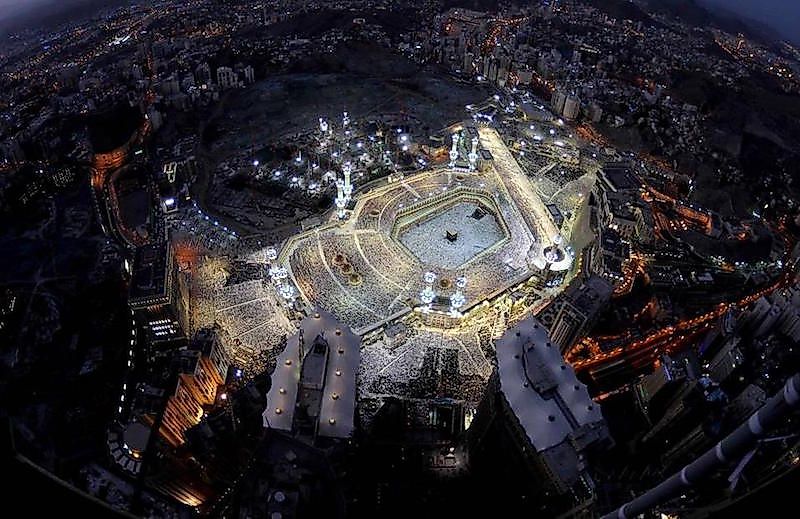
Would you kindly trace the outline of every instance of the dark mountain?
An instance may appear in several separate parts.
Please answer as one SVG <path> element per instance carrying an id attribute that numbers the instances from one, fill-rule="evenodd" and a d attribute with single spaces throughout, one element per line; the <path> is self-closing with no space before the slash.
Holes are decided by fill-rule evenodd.
<path id="1" fill-rule="evenodd" d="M 649 11 L 663 14 L 677 18 L 690 26 L 707 28 L 715 27 L 732 34 L 742 34 L 766 44 L 771 44 L 775 42 L 776 38 L 773 30 L 756 21 L 748 19 L 721 8 L 706 8 L 696 0 L 643 0 Z"/>
<path id="2" fill-rule="evenodd" d="M 496 12 L 498 9 L 499 0 L 442 0 L 442 10 L 446 10 L 452 8 L 459 8 L 487 12 Z"/>

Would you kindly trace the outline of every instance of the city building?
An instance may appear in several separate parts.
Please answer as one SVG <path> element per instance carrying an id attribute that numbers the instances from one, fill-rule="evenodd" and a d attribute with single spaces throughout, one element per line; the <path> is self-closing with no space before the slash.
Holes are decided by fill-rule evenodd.
<path id="1" fill-rule="evenodd" d="M 218 67 L 216 72 L 217 74 L 217 83 L 221 89 L 225 90 L 228 89 L 233 88 L 238 86 L 238 75 L 232 68 L 228 67 Z"/>
<path id="2" fill-rule="evenodd" d="M 203 417 L 205 412 L 213 407 L 217 401 L 217 389 L 224 383 L 227 373 L 227 361 L 217 341 L 204 341 L 193 345 L 190 349 L 178 351 L 172 359 L 171 368 L 173 374 L 166 385 L 166 404 L 160 419 L 150 416 L 149 418 L 159 424 L 158 432 L 165 441 L 174 447 L 186 442 L 185 431 L 198 424 Z"/>
<path id="3" fill-rule="evenodd" d="M 638 404 L 644 416 L 649 420 L 658 419 L 663 411 L 668 407 L 675 397 L 679 387 L 683 386 L 686 381 L 695 381 L 700 377 L 699 368 L 691 357 L 685 357 L 673 358 L 664 354 L 659 360 L 654 371 L 640 379 L 634 386 L 634 393 Z"/>
<path id="4" fill-rule="evenodd" d="M 579 116 L 581 107 L 581 99 L 574 94 L 570 94 L 565 100 L 563 110 L 563 115 L 565 119 L 570 120 L 575 120 Z"/>
<path id="5" fill-rule="evenodd" d="M 566 364 L 542 324 L 534 318 L 528 318 L 506 332 L 496 341 L 497 367 L 488 385 L 485 397 L 468 432 L 471 458 L 479 465 L 482 458 L 500 456 L 512 466 L 518 466 L 529 475 L 533 493 L 554 502 L 564 498 L 558 505 L 572 510 L 590 505 L 594 498 L 594 487 L 590 465 L 591 453 L 611 446 L 613 442 L 610 437 L 599 404 L 592 401 L 585 386 L 578 381 L 572 368 Z"/>
<path id="6" fill-rule="evenodd" d="M 150 342 L 157 350 L 159 345 L 185 339 L 188 328 L 188 307 L 189 303 L 188 288 L 182 274 L 179 270 L 171 243 L 165 241 L 140 247 L 135 251 L 130 282 L 128 303 L 137 322 L 147 333 Z"/>
<path id="7" fill-rule="evenodd" d="M 551 107 L 554 113 L 562 114 L 567 100 L 567 96 L 562 90 L 557 90 L 552 93 L 551 99 Z"/>
<path id="8" fill-rule="evenodd" d="M 605 279 L 596 275 L 592 275 L 584 281 L 579 278 L 572 281 L 565 291 L 556 298 L 543 313 L 541 317 L 548 328 L 552 342 L 558 345 L 562 353 L 568 350 L 589 331 L 610 299 L 613 291 L 611 284 Z"/>

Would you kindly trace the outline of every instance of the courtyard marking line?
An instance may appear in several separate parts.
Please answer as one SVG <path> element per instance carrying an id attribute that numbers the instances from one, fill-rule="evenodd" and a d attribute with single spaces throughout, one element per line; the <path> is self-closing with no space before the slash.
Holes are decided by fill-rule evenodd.
<path id="1" fill-rule="evenodd" d="M 546 174 L 550 171 L 555 168 L 557 164 L 556 162 L 553 162 L 546 165 L 539 169 L 535 175 L 535 177 L 540 177 Z"/>
<path id="2" fill-rule="evenodd" d="M 414 275 L 410 275 L 408 281 L 405 286 L 398 294 L 392 302 L 389 307 L 390 311 L 394 307 L 409 290 L 410 286 L 414 283 L 415 279 Z"/>
<path id="3" fill-rule="evenodd" d="M 391 285 L 397 289 L 402 289 L 402 287 L 394 281 L 385 276 L 382 272 L 373 265 L 367 257 L 361 245 L 361 242 L 359 238 L 359 233 L 352 233 L 353 239 L 355 243 L 357 251 L 361 256 L 368 267 L 376 274 L 381 278 Z M 387 311 L 391 308 L 391 304 L 387 309 Z M 373 232 L 372 234 L 378 234 Z M 367 234 L 366 232 L 361 234 Z"/>
<path id="4" fill-rule="evenodd" d="M 403 351 L 378 371 L 378 375 L 382 374 L 385 371 L 392 365 L 400 359 L 406 355 L 410 348 L 410 346 L 405 347 Z"/>
<path id="5" fill-rule="evenodd" d="M 267 326 L 269 323 L 269 321 L 265 321 L 244 331 L 233 337 L 235 339 L 237 339 L 254 331 L 260 328 Z"/>
<path id="6" fill-rule="evenodd" d="M 464 343 L 457 337 L 453 337 L 453 340 L 459 344 L 459 350 L 463 350 L 467 356 L 474 372 L 479 375 L 480 371 L 474 359 Z"/>
<path id="7" fill-rule="evenodd" d="M 215 309 L 217 313 L 226 311 L 242 306 L 252 303 L 262 301 L 268 299 L 265 295 L 264 297 L 260 297 L 249 300 L 224 307 Z"/>
<path id="8" fill-rule="evenodd" d="M 421 198 L 421 195 L 407 183 L 405 179 L 401 180 L 401 185 L 414 196 L 417 198 Z"/>

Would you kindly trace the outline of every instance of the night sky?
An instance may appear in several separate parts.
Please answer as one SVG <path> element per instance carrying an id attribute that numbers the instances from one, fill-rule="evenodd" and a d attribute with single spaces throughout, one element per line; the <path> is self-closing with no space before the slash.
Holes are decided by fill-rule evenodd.
<path id="1" fill-rule="evenodd" d="M 712 7 L 717 6 L 736 12 L 773 27 L 784 37 L 793 39 L 796 43 L 800 43 L 800 1 L 794 0 L 697 0 L 702 4 Z M 105 3 L 97 0 L 0 0 L 0 20 L 12 17 L 23 12 L 39 9 L 46 9 L 51 6 L 58 6 L 58 9 L 64 9 L 67 5 L 84 4 L 94 2 L 98 4 Z"/>

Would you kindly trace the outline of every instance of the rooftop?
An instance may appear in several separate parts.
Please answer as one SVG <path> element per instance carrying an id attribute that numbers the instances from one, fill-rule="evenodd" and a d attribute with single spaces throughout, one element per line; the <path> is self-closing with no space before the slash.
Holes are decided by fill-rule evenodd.
<path id="1" fill-rule="evenodd" d="M 318 371 L 325 367 L 324 379 L 318 380 L 322 386 L 322 393 L 317 434 L 324 437 L 345 438 L 353 433 L 356 392 L 356 379 L 360 358 L 360 338 L 323 309 L 303 319 L 300 325 L 301 331 L 289 337 L 285 348 L 278 358 L 277 364 L 272 376 L 272 384 L 267 396 L 267 407 L 263 413 L 264 427 L 292 432 L 298 391 L 303 364 L 310 358 L 316 364 L 304 372 Z M 313 353 L 313 346 L 319 337 L 327 343 L 327 363 L 323 363 Z"/>
<path id="2" fill-rule="evenodd" d="M 169 279 L 168 275 L 169 251 L 167 242 L 162 242 L 139 247 L 136 251 L 133 264 L 129 295 L 129 300 L 132 307 L 141 304 L 146 305 L 148 301 L 154 298 L 167 296 Z"/>
<path id="3" fill-rule="evenodd" d="M 529 318 L 504 334 L 496 343 L 499 381 L 502 392 L 533 447 L 540 453 L 569 439 L 579 428 L 604 423 L 600 407 L 591 400 L 585 385 L 579 382 L 572 368 L 564 362 L 557 346 L 551 343 L 546 330 L 535 318 Z"/>

